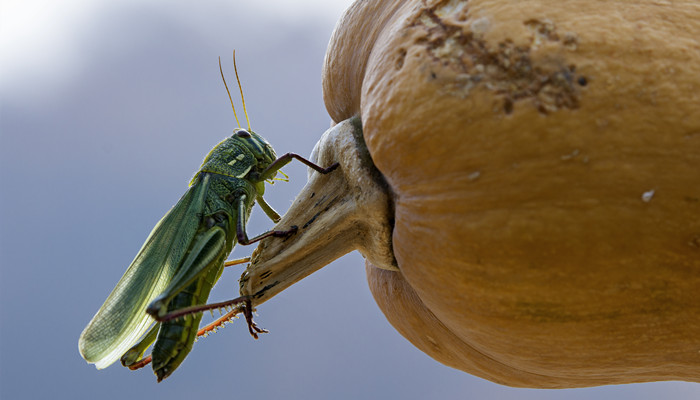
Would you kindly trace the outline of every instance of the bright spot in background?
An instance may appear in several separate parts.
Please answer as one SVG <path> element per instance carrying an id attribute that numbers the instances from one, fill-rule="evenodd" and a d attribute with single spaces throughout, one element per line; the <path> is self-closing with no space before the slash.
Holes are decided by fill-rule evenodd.
<path id="1" fill-rule="evenodd" d="M 234 1 L 227 3 L 203 1 L 194 3 L 159 0 L 134 0 L 112 1 L 76 0 L 55 1 L 45 0 L 0 0 L 0 93 L 16 102 L 29 102 L 59 86 L 65 85 L 79 78 L 89 54 L 81 53 L 81 44 L 89 33 L 98 15 L 106 15 L 123 10 L 156 9 L 164 19 L 170 19 L 186 25 L 205 37 L 216 33 L 216 27 L 231 20 L 232 15 L 238 11 Z M 241 7 L 262 9 L 256 15 L 265 15 L 283 25 L 322 20 L 336 21 L 352 0 L 305 0 L 301 2 L 282 0 L 267 0 L 263 2 L 240 2 Z"/>

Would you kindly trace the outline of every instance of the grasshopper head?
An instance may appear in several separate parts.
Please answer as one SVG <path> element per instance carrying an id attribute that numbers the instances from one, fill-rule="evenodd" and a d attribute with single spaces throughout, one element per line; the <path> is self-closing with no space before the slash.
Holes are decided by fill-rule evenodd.
<path id="1" fill-rule="evenodd" d="M 261 136 L 251 130 L 242 129 L 241 127 L 234 130 L 232 138 L 247 147 L 255 157 L 260 168 L 263 169 L 272 163 L 277 157 L 271 145 Z"/>

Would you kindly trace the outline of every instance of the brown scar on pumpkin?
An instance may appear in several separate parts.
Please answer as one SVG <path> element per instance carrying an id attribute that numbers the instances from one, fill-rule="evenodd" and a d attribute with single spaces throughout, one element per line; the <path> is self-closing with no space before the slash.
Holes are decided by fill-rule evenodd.
<path id="1" fill-rule="evenodd" d="M 493 49 L 482 37 L 482 30 L 487 29 L 488 21 L 482 18 L 470 21 L 467 7 L 455 7 L 452 1 L 443 1 L 436 4 L 425 6 L 406 26 L 415 38 L 414 44 L 424 48 L 436 67 L 428 71 L 429 79 L 436 80 L 447 94 L 465 98 L 474 88 L 483 87 L 497 94 L 501 102 L 500 109 L 506 114 L 511 114 L 518 103 L 529 103 L 544 115 L 563 109 L 576 109 L 580 107 L 581 89 L 589 83 L 589 77 L 576 75 L 576 64 L 568 63 L 561 54 L 578 49 L 578 36 L 571 32 L 559 33 L 554 23 L 548 20 L 528 19 L 522 23 L 533 33 L 528 45 L 517 45 L 510 39 L 502 41 Z M 559 53 L 556 60 L 550 60 L 546 63 L 534 61 L 530 53 L 544 43 L 553 43 L 565 50 Z M 397 57 L 396 68 L 400 69 L 406 56 L 406 49 L 401 48 Z M 450 70 L 449 77 L 441 79 L 439 71 L 444 68 Z"/>

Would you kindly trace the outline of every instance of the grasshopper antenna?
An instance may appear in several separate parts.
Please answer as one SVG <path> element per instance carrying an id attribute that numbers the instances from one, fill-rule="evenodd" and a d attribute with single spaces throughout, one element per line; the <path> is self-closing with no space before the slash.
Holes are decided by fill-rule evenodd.
<path id="1" fill-rule="evenodd" d="M 250 123 L 245 104 L 243 93 L 238 74 L 236 64 L 235 53 L 235 49 L 233 52 L 233 57 L 234 69 L 239 88 L 240 93 L 244 111 L 248 127 L 248 131 L 251 131 L 251 128 Z"/>
<path id="2" fill-rule="evenodd" d="M 221 64 L 221 60 L 219 56 L 219 64 L 221 76 L 223 81 L 233 110 L 234 116 L 238 125 L 239 128 L 241 126 L 240 125 L 235 109 L 229 89 L 225 80 Z M 235 60 L 235 49 L 234 51 L 234 62 Z M 236 76 L 238 80 L 238 76 L 236 72 Z M 248 118 L 246 112 L 246 119 Z M 245 104 L 244 106 L 244 112 L 245 110 Z M 240 86 L 240 81 L 239 83 L 239 88 Z M 242 95 L 242 90 L 241 93 Z"/>

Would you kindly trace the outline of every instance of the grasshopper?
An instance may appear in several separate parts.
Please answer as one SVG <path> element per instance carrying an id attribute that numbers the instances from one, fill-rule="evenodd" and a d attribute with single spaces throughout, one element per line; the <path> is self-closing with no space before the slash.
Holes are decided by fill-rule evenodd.
<path id="1" fill-rule="evenodd" d="M 201 313 L 181 312 L 186 309 L 205 304 L 212 288 L 219 278 L 224 267 L 238 262 L 224 262 L 236 243 L 247 245 L 268 237 L 286 237 L 296 232 L 296 225 L 282 231 L 272 230 L 249 239 L 246 230 L 246 223 L 256 202 L 273 222 L 281 218 L 264 199 L 265 182 L 271 182 L 283 166 L 296 159 L 323 175 L 339 167 L 336 162 L 325 169 L 296 154 L 290 152 L 278 158 L 271 145 L 261 136 L 251 130 L 233 51 L 233 62 L 247 123 L 248 129 L 241 128 L 219 59 L 219 67 L 239 128 L 211 150 L 190 182 L 188 190 L 177 203 L 157 224 L 117 285 L 81 334 L 79 341 L 79 350 L 84 359 L 102 369 L 121 359 L 122 364 L 135 370 L 151 362 L 159 382 L 168 377 L 182 362 L 189 353 L 198 334 Z M 265 332 L 252 322 L 252 305 L 249 299 L 240 298 L 228 318 L 241 311 L 245 315 L 251 335 L 257 339 L 257 333 Z M 151 356 L 143 356 L 152 343 Z M 212 328 L 205 328 L 199 334 L 204 334 Z M 172 318 L 178 313 L 184 317 Z"/>

